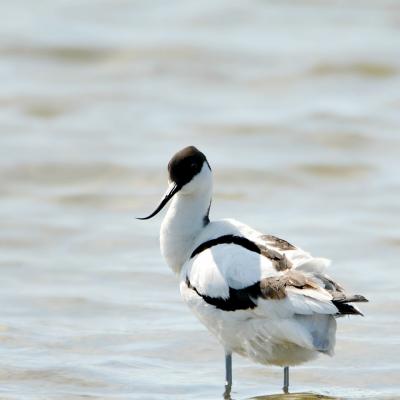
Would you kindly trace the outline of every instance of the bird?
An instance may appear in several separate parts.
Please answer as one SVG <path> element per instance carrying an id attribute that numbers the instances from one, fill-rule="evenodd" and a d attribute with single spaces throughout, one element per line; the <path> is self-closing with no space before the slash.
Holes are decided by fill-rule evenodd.
<path id="1" fill-rule="evenodd" d="M 149 216 L 137 218 L 144 221 L 155 216 L 171 201 L 160 228 L 160 250 L 167 264 L 179 277 L 181 296 L 194 314 L 222 344 L 225 354 L 225 398 L 229 398 L 232 387 L 232 353 L 238 354 L 261 364 L 283 367 L 283 393 L 289 393 L 289 367 L 301 364 L 315 358 L 320 354 L 333 355 L 336 338 L 336 319 L 346 315 L 364 315 L 353 303 L 369 301 L 363 296 L 347 294 L 342 286 L 329 277 L 325 272 L 331 260 L 313 256 L 309 253 L 281 238 L 260 232 L 243 223 L 233 219 L 210 220 L 213 185 L 212 169 L 205 155 L 194 146 L 188 146 L 177 152 L 168 163 L 168 188 L 160 203 Z"/>

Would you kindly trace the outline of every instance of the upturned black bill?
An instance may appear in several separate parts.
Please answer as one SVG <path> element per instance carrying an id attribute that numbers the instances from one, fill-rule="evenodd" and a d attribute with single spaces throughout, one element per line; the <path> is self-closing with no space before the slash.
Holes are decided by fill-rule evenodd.
<path id="1" fill-rule="evenodd" d="M 136 219 L 142 220 L 146 220 L 151 218 L 153 217 L 160 212 L 169 201 L 180 189 L 180 187 L 174 183 L 173 183 L 168 187 L 167 191 L 162 200 L 154 212 L 152 212 L 149 216 L 145 217 L 137 217 Z"/>

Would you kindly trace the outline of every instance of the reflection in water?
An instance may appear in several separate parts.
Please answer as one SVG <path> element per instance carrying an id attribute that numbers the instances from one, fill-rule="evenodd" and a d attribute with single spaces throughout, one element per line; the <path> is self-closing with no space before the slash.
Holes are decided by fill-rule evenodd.
<path id="1" fill-rule="evenodd" d="M 227 385 L 229 384 L 225 385 L 225 390 L 223 394 L 223 399 L 225 400 L 229 400 L 233 399 L 231 397 L 232 385 Z"/>
<path id="2" fill-rule="evenodd" d="M 287 393 L 275 394 L 260 396 L 252 397 L 247 400 L 340 400 L 340 397 L 327 396 L 315 393 L 305 392 L 298 393 Z M 236 400 L 232 395 L 232 385 L 226 385 L 225 390 L 223 394 L 223 400 Z"/>
<path id="3" fill-rule="evenodd" d="M 322 395 L 313 393 L 291 393 L 287 394 L 275 394 L 271 395 L 261 396 L 254 397 L 248 400 L 339 400 L 339 398 L 335 397 Z"/>

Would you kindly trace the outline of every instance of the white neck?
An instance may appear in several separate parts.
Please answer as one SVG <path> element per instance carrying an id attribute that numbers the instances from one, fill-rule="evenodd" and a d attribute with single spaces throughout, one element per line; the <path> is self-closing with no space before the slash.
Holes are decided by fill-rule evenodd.
<path id="1" fill-rule="evenodd" d="M 201 231 L 208 222 L 208 213 L 211 202 L 212 190 L 212 183 L 206 189 L 200 190 L 193 193 L 186 193 L 178 192 L 174 197 L 166 215 L 163 220 L 160 233 L 160 240 L 161 252 L 169 266 L 174 272 L 179 273 L 183 265 L 194 249 L 193 247 L 196 239 Z"/>

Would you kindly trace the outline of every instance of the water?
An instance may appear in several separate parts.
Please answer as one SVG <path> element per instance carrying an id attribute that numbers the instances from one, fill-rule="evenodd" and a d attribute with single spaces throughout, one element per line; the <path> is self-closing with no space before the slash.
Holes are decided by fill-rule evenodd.
<path id="1" fill-rule="evenodd" d="M 0 48 L 0 219 L 1 272 L 0 311 L 0 399 L 220 399 L 223 388 L 223 354 L 218 344 L 181 303 L 176 279 L 166 267 L 158 249 L 159 218 L 143 223 L 132 218 L 151 212 L 166 187 L 166 163 L 174 152 L 191 143 L 205 151 L 216 175 L 212 218 L 233 216 L 265 232 L 277 234 L 317 255 L 334 259 L 330 273 L 352 291 L 364 294 L 371 302 L 362 307 L 367 317 L 342 319 L 339 324 L 336 354 L 291 370 L 293 392 L 311 392 L 342 399 L 396 399 L 400 397 L 399 253 L 400 55 L 400 2 L 392 0 L 343 2 L 339 1 L 163 1 L 17 0 L 1 3 Z M 279 394 L 283 371 L 274 367 L 268 368 L 234 357 L 234 400 Z"/>

